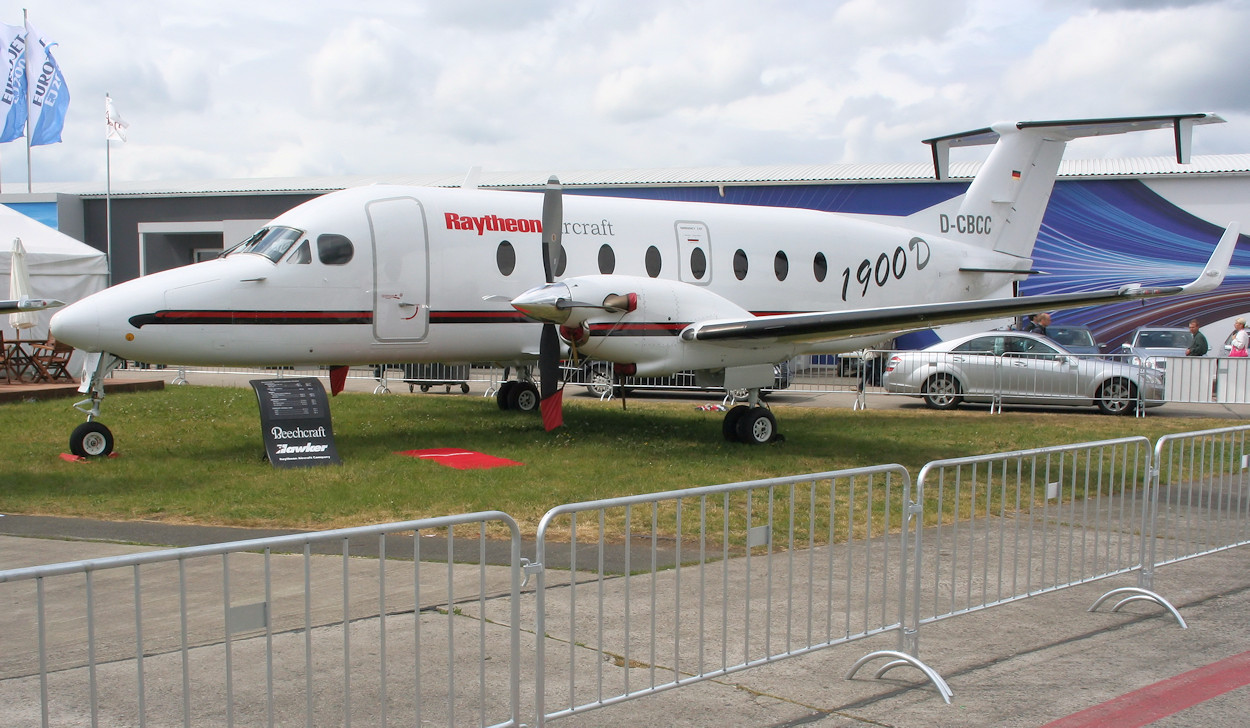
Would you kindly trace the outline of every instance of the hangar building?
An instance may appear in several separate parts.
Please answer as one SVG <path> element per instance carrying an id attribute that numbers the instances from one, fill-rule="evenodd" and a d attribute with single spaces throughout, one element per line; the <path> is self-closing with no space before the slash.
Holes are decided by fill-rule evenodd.
<path id="1" fill-rule="evenodd" d="M 1174 272 L 1174 282 L 1193 280 L 1227 223 L 1237 221 L 1250 231 L 1250 154 L 1195 156 L 1188 166 L 1167 157 L 1063 161 L 1034 254 L 1035 268 L 1046 273 L 1021 283 L 1021 293 L 1032 294 L 1089 289 L 1142 280 L 1143 271 Z M 415 175 L 223 180 L 196 182 L 113 182 L 110 195 L 100 183 L 40 184 L 28 193 L 0 192 L 0 202 L 109 254 L 112 283 L 209 258 L 246 237 L 270 219 L 303 202 L 330 191 L 368 184 L 461 186 L 460 176 Z M 934 181 L 930 164 L 850 164 L 687 168 L 557 172 L 567 193 L 807 208 L 848 213 L 910 215 L 962 193 L 981 163 L 952 163 L 950 180 Z M 1232 275 L 1215 294 L 1061 312 L 1054 322 L 1091 325 L 1100 341 L 1113 346 L 1140 325 L 1180 325 L 1197 316 L 1213 342 L 1220 341 L 1236 316 L 1250 313 L 1250 241 L 1244 239 L 1234 256 Z M 486 173 L 477 177 L 479 188 L 539 190 L 549 173 Z"/>

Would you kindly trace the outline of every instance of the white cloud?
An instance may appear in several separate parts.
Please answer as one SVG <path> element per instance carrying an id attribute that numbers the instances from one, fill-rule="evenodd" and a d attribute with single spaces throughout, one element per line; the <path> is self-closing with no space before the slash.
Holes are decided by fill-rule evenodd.
<path id="1" fill-rule="evenodd" d="M 1197 153 L 1244 152 L 1250 101 L 1245 74 L 1250 18 L 1245 0 L 1126 2 L 1119 0 L 965 0 L 940 4 L 925 0 L 808 0 L 763 4 L 742 0 L 528 3 L 499 0 L 420 4 L 381 0 L 348 12 L 338 2 L 285 0 L 136 0 L 105 6 L 89 0 L 30 0 L 30 19 L 54 40 L 73 98 L 63 144 L 33 149 L 36 181 L 103 180 L 103 94 L 108 91 L 131 126 L 131 140 L 112 155 L 115 180 L 406 172 L 458 172 L 470 166 L 533 170 L 854 161 L 926 161 L 922 138 L 986 125 L 997 120 L 1198 111 L 1221 111 L 1234 123 L 1195 132 Z M 1088 155 L 1166 153 L 1167 139 L 1135 135 L 1092 143 Z M 24 149 L 16 142 L 0 147 L 6 190 L 25 177 Z"/>

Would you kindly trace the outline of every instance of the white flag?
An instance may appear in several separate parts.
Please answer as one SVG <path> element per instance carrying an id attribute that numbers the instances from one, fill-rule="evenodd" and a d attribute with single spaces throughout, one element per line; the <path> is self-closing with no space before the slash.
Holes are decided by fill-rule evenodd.
<path id="1" fill-rule="evenodd" d="M 106 95 L 106 105 L 105 109 L 106 119 L 106 140 L 119 140 L 125 143 L 126 139 L 125 131 L 129 126 L 117 113 L 114 108 L 110 97 Z"/>

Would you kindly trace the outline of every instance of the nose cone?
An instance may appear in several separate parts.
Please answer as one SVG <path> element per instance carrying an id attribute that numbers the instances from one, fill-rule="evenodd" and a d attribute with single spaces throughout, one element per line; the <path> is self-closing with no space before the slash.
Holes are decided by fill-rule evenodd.
<path id="1" fill-rule="evenodd" d="M 88 299 L 65 307 L 53 315 L 50 322 L 50 333 L 56 340 L 70 345 L 80 350 L 98 352 L 103 350 L 100 333 L 100 309 Z"/>
<path id="2" fill-rule="evenodd" d="M 511 305 L 515 308 L 534 320 L 545 323 L 562 324 L 568 321 L 571 312 L 567 307 L 563 308 L 559 305 L 571 298 L 570 289 L 562 282 L 543 285 L 529 290 L 512 299 Z"/>

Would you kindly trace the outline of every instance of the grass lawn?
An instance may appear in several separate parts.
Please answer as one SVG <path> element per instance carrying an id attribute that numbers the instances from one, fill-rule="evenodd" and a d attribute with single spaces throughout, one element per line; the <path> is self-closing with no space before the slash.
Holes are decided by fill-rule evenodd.
<path id="1" fill-rule="evenodd" d="M 336 443 L 343 466 L 279 471 L 264 461 L 257 401 L 250 389 L 184 386 L 157 392 L 109 395 L 102 419 L 115 433 L 119 458 L 82 463 L 64 462 L 69 432 L 84 418 L 64 400 L 0 405 L 0 457 L 5 464 L 0 512 L 229 525 L 322 529 L 498 509 L 512 515 L 529 535 L 545 512 L 561 503 L 888 463 L 901 463 L 914 474 L 930 460 L 1137 435 L 1150 436 L 1229 426 L 1231 421 L 1210 419 L 1107 417 L 1084 411 L 989 414 L 983 409 L 941 413 L 918 408 L 871 411 L 774 406 L 785 442 L 755 447 L 725 442 L 721 435 L 722 412 L 699 411 L 695 403 L 630 400 L 627 412 L 616 403 L 572 397 L 566 400 L 564 429 L 545 433 L 537 416 L 500 411 L 492 398 L 345 394 L 331 400 Z M 462 471 L 395 454 L 403 450 L 441 447 L 464 448 L 524 463 L 518 467 Z"/>

